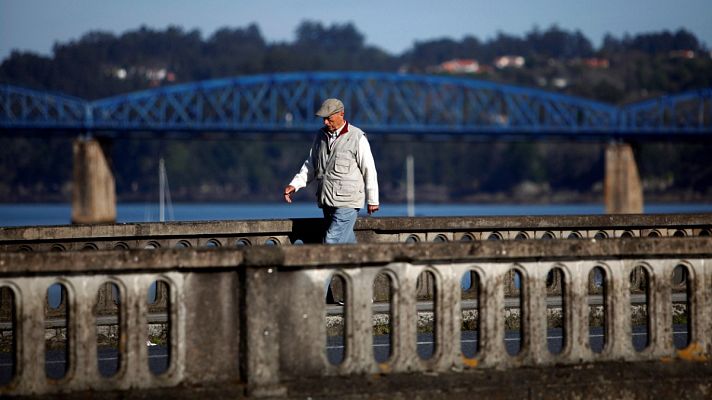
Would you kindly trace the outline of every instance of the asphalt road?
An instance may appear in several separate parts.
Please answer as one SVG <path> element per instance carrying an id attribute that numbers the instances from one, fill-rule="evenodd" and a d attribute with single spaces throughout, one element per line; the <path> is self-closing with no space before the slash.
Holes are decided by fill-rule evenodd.
<path id="1" fill-rule="evenodd" d="M 67 366 L 66 359 L 66 352 L 59 350 L 49 350 L 45 356 L 45 372 L 47 377 L 53 379 L 60 379 L 65 376 Z M 109 377 L 114 375 L 119 370 L 120 357 L 117 349 L 98 349 L 98 369 L 102 376 Z M 152 346 L 148 348 L 149 358 L 149 367 L 152 372 L 158 374 L 167 370 L 169 363 L 169 359 L 168 348 L 161 346 Z M 13 358 L 10 353 L 0 352 L 0 385 L 8 383 L 13 376 L 14 366 Z"/>
<path id="2" fill-rule="evenodd" d="M 338 364 L 343 360 L 344 352 L 343 339 L 339 337 L 327 337 L 327 357 L 332 364 Z M 474 357 L 479 349 L 478 333 L 474 331 L 463 331 L 461 341 L 461 350 L 466 357 Z M 377 362 L 387 361 L 390 355 L 390 335 L 379 335 L 374 337 L 374 357 Z M 417 351 L 419 356 L 424 359 L 429 359 L 434 353 L 435 345 L 432 334 L 418 334 L 417 341 Z M 563 347 L 565 338 L 561 329 L 549 329 L 547 337 L 548 350 L 555 354 L 560 353 Z M 521 340 L 519 331 L 505 331 L 505 347 L 509 355 L 517 355 L 521 348 Z M 592 350 L 597 353 L 602 351 L 605 343 L 605 336 L 602 328 L 591 328 L 589 337 Z M 648 337 L 645 327 L 634 327 L 632 340 L 634 348 L 641 350 L 647 347 Z M 676 348 L 685 348 L 688 342 L 688 335 L 686 325 L 675 325 L 673 338 Z"/>

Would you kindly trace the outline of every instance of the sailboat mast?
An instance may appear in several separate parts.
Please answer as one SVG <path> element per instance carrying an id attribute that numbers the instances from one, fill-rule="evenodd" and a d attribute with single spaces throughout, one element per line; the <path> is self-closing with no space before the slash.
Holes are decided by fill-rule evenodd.
<path id="1" fill-rule="evenodd" d="M 165 175 L 166 177 L 164 159 L 160 157 L 159 162 L 159 218 L 160 222 L 165 222 Z"/>
<path id="2" fill-rule="evenodd" d="M 412 155 L 408 155 L 406 159 L 406 165 L 407 185 L 406 189 L 407 205 L 407 213 L 408 217 L 413 217 L 415 214 L 415 202 L 414 179 L 414 159 Z"/>

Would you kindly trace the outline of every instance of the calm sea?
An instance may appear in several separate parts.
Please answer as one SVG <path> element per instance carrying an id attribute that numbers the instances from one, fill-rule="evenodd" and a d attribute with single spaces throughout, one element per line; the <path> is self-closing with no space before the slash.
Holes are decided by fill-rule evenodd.
<path id="1" fill-rule="evenodd" d="M 166 210 L 166 220 L 173 221 L 238 220 L 253 219 L 273 219 L 321 217 L 321 210 L 313 203 L 180 203 Z M 484 216 L 507 215 L 568 215 L 601 214 L 605 211 L 602 204 L 513 205 L 509 204 L 416 204 L 415 211 L 417 216 Z M 0 226 L 63 225 L 71 223 L 71 206 L 67 204 L 0 204 Z M 155 222 L 159 220 L 159 210 L 156 204 L 125 203 L 117 205 L 117 222 Z M 695 213 L 712 212 L 712 204 L 696 204 L 647 204 L 643 212 L 652 214 L 669 213 Z M 390 217 L 407 215 L 406 204 L 383 204 L 376 216 Z M 363 209 L 360 214 L 366 215 Z"/>

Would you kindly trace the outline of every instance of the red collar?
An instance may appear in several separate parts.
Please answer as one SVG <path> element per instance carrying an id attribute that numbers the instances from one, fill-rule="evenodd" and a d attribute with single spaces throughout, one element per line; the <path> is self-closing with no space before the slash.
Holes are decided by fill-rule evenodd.
<path id="1" fill-rule="evenodd" d="M 348 131 L 349 125 L 348 121 L 345 121 L 345 124 L 338 136 L 339 137 L 347 133 Z M 324 134 L 328 139 L 329 136 L 329 132 L 324 128 L 322 128 L 322 130 Z"/>

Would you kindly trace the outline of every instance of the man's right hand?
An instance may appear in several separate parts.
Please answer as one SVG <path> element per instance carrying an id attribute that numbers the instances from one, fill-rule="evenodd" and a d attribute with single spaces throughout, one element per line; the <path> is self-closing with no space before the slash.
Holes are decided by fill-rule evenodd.
<path id="1" fill-rule="evenodd" d="M 293 186 L 290 185 L 286 186 L 283 192 L 284 198 L 284 199 L 287 203 L 291 203 L 292 201 L 292 197 L 291 199 L 292 194 L 296 192 L 296 188 Z"/>

